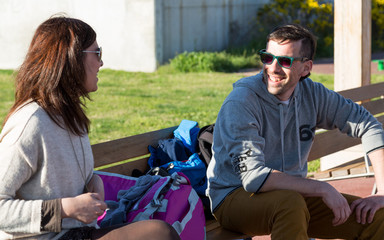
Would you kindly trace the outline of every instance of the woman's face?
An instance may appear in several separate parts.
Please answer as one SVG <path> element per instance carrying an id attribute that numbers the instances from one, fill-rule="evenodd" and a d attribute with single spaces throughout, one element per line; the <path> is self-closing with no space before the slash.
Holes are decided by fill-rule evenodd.
<path id="1" fill-rule="evenodd" d="M 103 66 L 103 62 L 99 56 L 101 56 L 101 50 L 98 45 L 96 40 L 91 46 L 84 50 L 85 55 L 84 59 L 85 73 L 86 73 L 85 88 L 89 94 L 89 92 L 92 92 L 97 91 L 98 87 L 97 85 L 98 79 L 97 74 L 98 76 L 99 68 Z"/>

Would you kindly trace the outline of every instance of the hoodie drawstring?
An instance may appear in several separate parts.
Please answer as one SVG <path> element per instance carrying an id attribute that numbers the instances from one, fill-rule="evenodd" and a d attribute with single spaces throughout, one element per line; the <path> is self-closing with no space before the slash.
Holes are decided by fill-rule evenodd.
<path id="1" fill-rule="evenodd" d="M 282 103 L 279 104 L 280 116 L 280 128 L 281 140 L 282 162 L 282 172 L 284 172 L 285 166 L 284 149 L 284 135 L 285 121 L 284 112 L 283 108 L 284 108 Z"/>
<path id="2" fill-rule="evenodd" d="M 294 95 L 293 100 L 295 104 L 295 118 L 296 128 L 297 142 L 298 150 L 299 166 L 301 170 L 303 167 L 302 163 L 301 152 L 300 129 L 299 125 L 298 108 L 296 98 Z"/>
<path id="3" fill-rule="evenodd" d="M 295 119 L 296 135 L 298 151 L 299 165 L 300 169 L 304 168 L 303 167 L 301 153 L 300 134 L 299 120 L 298 111 L 298 104 L 296 100 L 296 99 L 295 95 L 292 99 L 294 103 L 295 115 Z M 279 104 L 280 118 L 280 127 L 281 141 L 282 161 L 282 172 L 284 172 L 285 168 L 285 161 L 284 146 L 285 148 L 284 141 L 284 134 L 285 124 L 284 107 L 282 103 Z"/>

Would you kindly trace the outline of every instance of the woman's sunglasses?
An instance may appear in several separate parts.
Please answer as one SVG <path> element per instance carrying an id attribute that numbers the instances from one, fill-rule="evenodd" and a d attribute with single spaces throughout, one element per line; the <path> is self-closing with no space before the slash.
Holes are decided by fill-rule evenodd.
<path id="1" fill-rule="evenodd" d="M 98 50 L 93 51 L 89 50 L 83 50 L 83 52 L 88 53 L 96 53 L 98 55 L 98 59 L 101 63 L 102 59 L 102 47 L 99 47 Z"/>
<path id="2" fill-rule="evenodd" d="M 274 59 L 277 59 L 278 64 L 282 67 L 285 68 L 289 69 L 292 65 L 294 60 L 295 61 L 306 61 L 310 59 L 304 57 L 300 57 L 296 58 L 285 56 L 276 56 L 270 53 L 266 52 L 266 49 L 263 49 L 259 51 L 260 58 L 262 63 L 265 64 L 269 65 L 273 63 Z"/>

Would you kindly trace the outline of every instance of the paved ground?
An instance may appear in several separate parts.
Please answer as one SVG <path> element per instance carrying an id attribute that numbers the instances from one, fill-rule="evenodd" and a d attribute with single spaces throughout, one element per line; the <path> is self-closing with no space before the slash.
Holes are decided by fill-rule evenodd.
<path id="1" fill-rule="evenodd" d="M 333 74 L 334 72 L 334 67 L 333 60 L 326 59 L 324 60 L 315 61 L 313 67 L 312 72 L 316 73 L 325 74 Z M 384 74 L 384 71 L 379 71 L 378 68 L 378 63 L 373 61 L 371 63 L 371 74 Z M 384 53 L 380 53 L 372 55 L 372 59 L 374 60 L 379 59 L 384 59 Z"/>

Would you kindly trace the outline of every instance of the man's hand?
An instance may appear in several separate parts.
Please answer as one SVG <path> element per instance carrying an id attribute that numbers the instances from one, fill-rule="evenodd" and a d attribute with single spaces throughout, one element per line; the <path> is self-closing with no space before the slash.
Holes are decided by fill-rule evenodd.
<path id="1" fill-rule="evenodd" d="M 325 192 L 325 194 L 322 198 L 325 204 L 332 210 L 334 214 L 334 218 L 332 222 L 333 226 L 337 226 L 344 223 L 352 213 L 351 209 L 347 201 L 342 194 L 339 193 L 336 189 L 329 185 L 329 189 Z"/>
<path id="2" fill-rule="evenodd" d="M 107 207 L 106 202 L 102 201 L 102 197 L 97 193 L 87 193 L 71 198 L 64 198 L 61 200 L 62 206 L 62 218 L 73 218 L 87 224 L 95 220 L 102 215 Z"/>
<path id="3" fill-rule="evenodd" d="M 356 221 L 361 224 L 372 223 L 375 214 L 377 210 L 384 207 L 384 193 L 377 193 L 376 195 L 372 195 L 368 197 L 359 199 L 352 202 L 351 207 L 352 211 L 356 211 Z"/>

